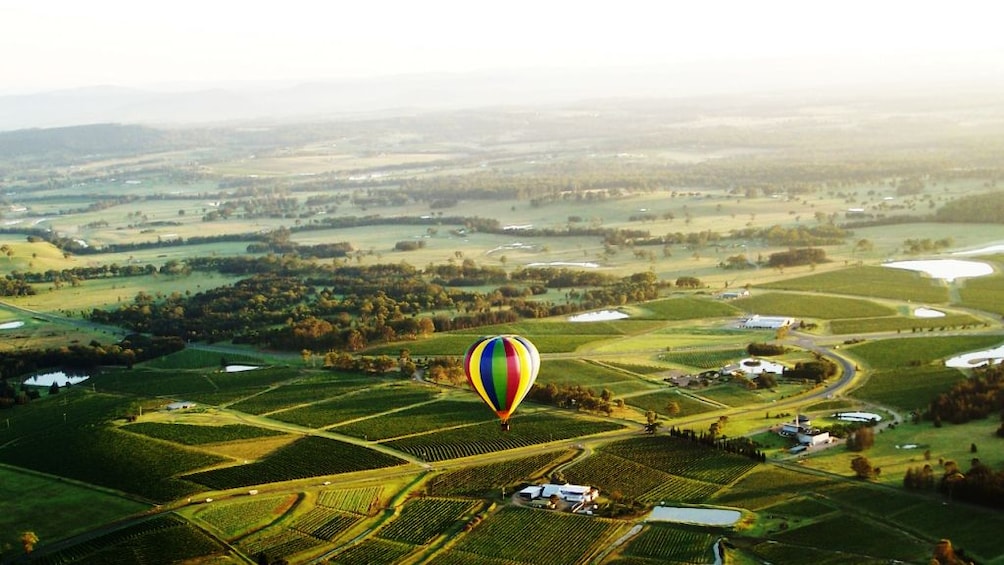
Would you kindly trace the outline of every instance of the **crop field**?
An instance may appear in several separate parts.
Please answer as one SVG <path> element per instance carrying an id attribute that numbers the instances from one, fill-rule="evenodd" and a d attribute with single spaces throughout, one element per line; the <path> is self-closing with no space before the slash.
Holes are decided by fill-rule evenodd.
<path id="1" fill-rule="evenodd" d="M 622 428 L 620 424 L 552 414 L 540 413 L 526 416 L 515 416 L 510 420 L 512 427 L 510 432 L 501 432 L 497 421 L 388 441 L 385 445 L 431 462 L 512 449 L 610 431 Z"/>
<path id="2" fill-rule="evenodd" d="M 982 326 L 984 322 L 966 314 L 948 314 L 942 317 L 934 318 L 923 318 L 895 316 L 874 318 L 844 319 L 832 320 L 829 325 L 831 333 L 839 335 L 895 331 L 899 332 L 929 330 L 933 328 L 940 330 Z"/>
<path id="3" fill-rule="evenodd" d="M 196 528 L 172 515 L 165 514 L 112 531 L 51 553 L 44 553 L 44 546 L 38 546 L 30 562 L 45 565 L 57 565 L 65 563 L 84 563 L 88 564 L 113 563 L 141 563 L 155 565 L 163 565 L 224 552 L 219 544 Z"/>
<path id="4" fill-rule="evenodd" d="M 933 366 L 920 366 L 876 371 L 869 375 L 864 385 L 852 391 L 851 396 L 908 411 L 926 408 L 940 393 L 947 392 L 954 383 L 964 379 L 963 373 L 957 369 Z"/>
<path id="5" fill-rule="evenodd" d="M 748 298 L 741 298 L 734 301 L 735 306 L 745 312 L 766 315 L 788 316 L 798 318 L 832 319 L 865 318 L 894 315 L 896 310 L 867 300 L 830 296 L 804 295 L 774 292 L 762 294 Z"/>
<path id="6" fill-rule="evenodd" d="M 1004 554 L 1004 542 L 999 533 L 1004 530 L 1004 519 L 999 510 L 978 508 L 958 505 L 947 508 L 943 505 L 938 507 L 925 500 L 915 500 L 915 505 L 904 501 L 902 506 L 888 517 L 894 524 L 922 532 L 932 539 L 949 538 L 957 548 L 962 548 L 986 560 L 997 559 Z"/>
<path id="7" fill-rule="evenodd" d="M 150 422 L 142 422 L 127 425 L 123 429 L 130 432 L 187 445 L 195 445 L 242 440 L 283 435 L 284 432 L 242 424 L 234 424 L 219 426 L 211 426 L 180 424 L 166 424 Z"/>
<path id="8" fill-rule="evenodd" d="M 1004 314 L 1004 276 L 996 274 L 992 276 L 966 279 L 959 292 L 963 306 L 998 314 Z"/>
<path id="9" fill-rule="evenodd" d="M 756 403 L 765 402 L 768 392 L 762 393 L 758 391 L 752 391 L 745 388 L 734 383 L 727 383 L 720 385 L 716 385 L 700 391 L 700 395 L 711 400 L 725 404 L 732 407 L 737 407 Z"/>
<path id="10" fill-rule="evenodd" d="M 703 528 L 657 524 L 648 524 L 639 535 L 631 539 L 622 552 L 624 556 L 654 559 L 662 563 L 671 563 L 701 565 L 716 561 L 712 547 L 718 536 Z"/>
<path id="11" fill-rule="evenodd" d="M 340 441 L 313 436 L 307 436 L 277 450 L 260 461 L 190 474 L 183 478 L 219 490 L 291 480 L 323 475 L 331 475 L 398 465 L 405 461 L 383 453 Z"/>
<path id="12" fill-rule="evenodd" d="M 498 492 L 502 489 L 512 487 L 517 488 L 532 480 L 541 478 L 555 466 L 571 458 L 575 452 L 570 450 L 554 451 L 531 456 L 509 459 L 501 462 L 468 467 L 442 473 L 433 477 L 426 483 L 425 488 L 430 495 L 446 496 L 451 495 L 473 496 L 477 497 Z"/>
<path id="13" fill-rule="evenodd" d="M 754 545 L 749 551 L 756 556 L 757 562 L 776 563 L 811 563 L 815 565 L 883 565 L 890 563 L 888 559 L 849 554 L 842 551 L 826 551 L 802 545 L 792 545 L 772 540 Z"/>
<path id="14" fill-rule="evenodd" d="M 404 384 L 396 384 L 388 386 L 371 388 L 339 396 L 329 400 L 270 414 L 269 418 L 312 428 L 324 428 L 340 422 L 371 416 L 410 405 L 431 400 L 437 396 L 438 391 L 432 387 Z"/>
<path id="15" fill-rule="evenodd" d="M 838 551 L 878 558 L 895 559 L 910 562 L 919 562 L 930 555 L 930 547 L 899 531 L 874 522 L 864 520 L 853 515 L 841 514 L 821 519 L 805 526 L 783 532 L 777 535 L 779 541 L 795 545 L 805 545 L 824 550 Z M 833 534 L 840 531 L 840 535 Z"/>
<path id="16" fill-rule="evenodd" d="M 604 361 L 604 364 L 616 368 L 641 375 L 653 375 L 667 371 L 669 368 L 665 366 L 641 364 L 626 362 Z"/>
<path id="17" fill-rule="evenodd" d="M 150 396 L 192 395 L 202 393 L 213 394 L 231 392 L 235 398 L 246 393 L 247 390 L 264 387 L 296 377 L 298 373 L 295 369 L 278 366 L 242 372 L 230 373 L 200 370 L 189 371 L 173 370 L 156 370 L 135 368 L 131 370 L 109 370 L 93 377 L 88 382 L 93 384 L 96 389 Z"/>
<path id="18" fill-rule="evenodd" d="M 585 322 L 577 322 L 546 320 L 529 320 L 516 323 L 495 325 L 456 331 L 454 335 L 474 336 L 508 334 L 515 334 L 529 336 L 537 345 L 537 340 L 551 336 L 563 337 L 572 336 L 583 336 L 606 337 L 625 336 L 648 332 L 661 326 L 659 322 L 642 320 L 622 319 L 620 320 Z"/>
<path id="19" fill-rule="evenodd" d="M 247 533 L 255 528 L 267 525 L 287 512 L 297 499 L 295 494 L 254 497 L 232 501 L 222 501 L 203 506 L 194 513 L 194 517 L 210 525 L 220 532 L 224 538 L 231 540 Z"/>
<path id="20" fill-rule="evenodd" d="M 455 552 L 537 565 L 569 565 L 585 562 L 618 527 L 617 523 L 598 518 L 526 509 L 515 507 L 505 507 L 470 532 L 463 536 L 453 548 Z M 575 543 L 568 543 L 569 532 L 575 532 Z"/>
<path id="21" fill-rule="evenodd" d="M 657 392 L 639 395 L 625 398 L 625 402 L 644 411 L 651 410 L 663 415 L 669 415 L 668 406 L 670 402 L 675 402 L 679 405 L 680 411 L 675 417 L 685 417 L 719 409 L 719 407 L 697 400 L 690 396 L 680 393 L 675 390 L 664 390 Z"/>
<path id="22" fill-rule="evenodd" d="M 381 440 L 406 435 L 494 420 L 497 416 L 480 401 L 448 400 L 438 400 L 431 403 L 414 406 L 406 409 L 352 422 L 330 428 L 332 432 L 370 440 Z"/>
<path id="23" fill-rule="evenodd" d="M 673 320 L 682 320 L 703 319 L 723 317 L 735 317 L 742 313 L 742 310 L 734 306 L 729 302 L 705 298 L 685 297 L 678 297 L 637 304 L 626 308 L 633 318 L 638 319 Z"/>
<path id="24" fill-rule="evenodd" d="M 19 533 L 26 530 L 34 531 L 43 543 L 75 535 L 93 528 L 94 524 L 112 522 L 149 509 L 149 505 L 63 480 L 0 467 L 0 497 L 3 509 L 0 518 L 0 548 L 6 545 L 17 546 Z M 88 508 L 86 513 L 79 512 L 80 508 Z M 45 505 L 36 504 L 40 500 L 45 500 Z"/>
<path id="25" fill-rule="evenodd" d="M 370 537 L 327 560 L 330 564 L 345 565 L 391 565 L 399 562 L 407 555 L 415 550 L 415 546 L 409 544 Z"/>
<path id="26" fill-rule="evenodd" d="M 356 378 L 326 382 L 297 383 L 283 385 L 240 400 L 230 405 L 229 408 L 256 415 L 260 415 L 301 405 L 315 402 L 349 392 L 373 386 L 377 381 L 371 378 L 363 379 Z"/>
<path id="27" fill-rule="evenodd" d="M 948 302 L 948 289 L 938 282 L 911 271 L 877 266 L 862 266 L 778 281 L 760 285 L 760 288 L 842 294 L 910 301 L 921 304 L 928 303 L 939 304 Z"/>
<path id="28" fill-rule="evenodd" d="M 924 365 L 966 352 L 992 347 L 1000 344 L 1003 339 L 999 336 L 985 335 L 987 336 L 953 336 L 900 338 L 862 343 L 844 349 L 848 354 L 858 357 L 875 369 L 889 369 Z"/>
<path id="29" fill-rule="evenodd" d="M 446 531 L 450 526 L 455 524 L 464 516 L 475 510 L 482 503 L 469 500 L 442 498 L 423 497 L 412 499 L 405 503 L 397 517 L 377 532 L 377 536 L 384 539 L 419 545 L 425 545 Z"/>
<path id="30" fill-rule="evenodd" d="M 385 346 L 375 346 L 365 352 L 371 355 L 383 354 L 397 356 L 402 348 L 407 349 L 413 357 L 420 356 L 456 356 L 461 357 L 480 335 L 496 335 L 487 328 L 482 328 L 484 331 L 467 335 L 458 333 L 438 334 L 428 338 Z M 523 333 L 530 338 L 540 353 L 570 353 L 587 344 L 606 339 L 610 335 L 601 333 L 595 334 L 590 333 L 546 334 Z"/>
<path id="31" fill-rule="evenodd" d="M 740 360 L 748 356 L 745 348 L 730 347 L 721 349 L 713 348 L 705 348 L 668 352 L 659 355 L 660 360 L 667 362 L 706 370 L 717 369 Z"/>
<path id="32" fill-rule="evenodd" d="M 362 515 L 371 515 L 378 506 L 383 487 L 376 486 L 374 487 L 363 487 L 351 489 L 337 489 L 320 491 L 318 496 L 317 505 Z"/>
<path id="33" fill-rule="evenodd" d="M 552 384 L 563 386 L 573 386 L 577 385 L 592 389 L 598 393 L 604 388 L 616 387 L 623 392 L 642 390 L 649 387 L 649 383 L 615 369 L 586 361 L 571 359 L 551 359 L 542 363 L 536 382 L 541 386 Z"/>

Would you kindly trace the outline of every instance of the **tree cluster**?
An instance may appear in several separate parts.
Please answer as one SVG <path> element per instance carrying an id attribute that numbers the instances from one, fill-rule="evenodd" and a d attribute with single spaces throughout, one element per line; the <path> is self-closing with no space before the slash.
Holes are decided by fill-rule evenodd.
<path id="1" fill-rule="evenodd" d="M 761 463 L 766 461 L 766 454 L 754 440 L 742 436 L 730 438 L 725 438 L 718 436 L 714 436 L 708 432 L 696 432 L 692 430 L 673 427 L 668 431 L 670 436 L 713 448 L 726 452 L 740 455 Z"/>
<path id="2" fill-rule="evenodd" d="M 924 417 L 932 421 L 937 425 L 944 421 L 959 424 L 978 419 L 983 419 L 992 414 L 1004 413 L 1004 365 L 993 365 L 983 368 L 976 369 L 971 377 L 958 382 L 947 392 L 940 394 L 930 403 Z"/>
<path id="3" fill-rule="evenodd" d="M 817 248 L 799 248 L 786 251 L 773 253 L 768 256 L 767 266 L 774 268 L 780 268 L 807 265 L 823 263 L 828 261 L 824 250 Z"/>
<path id="4" fill-rule="evenodd" d="M 553 383 L 542 386 L 535 383 L 526 397 L 538 403 L 553 405 L 559 407 L 594 412 L 600 412 L 610 415 L 613 409 L 611 404 L 613 395 L 610 390 L 604 389 L 598 394 L 594 390 L 577 385 L 557 385 Z"/>
<path id="5" fill-rule="evenodd" d="M 815 361 L 797 362 L 794 368 L 785 368 L 782 374 L 785 379 L 800 380 L 808 380 L 818 383 L 836 375 L 839 371 L 839 367 L 833 362 L 823 357 L 819 356 Z"/>
<path id="6" fill-rule="evenodd" d="M 753 342 L 748 344 L 746 349 L 748 354 L 752 356 L 775 356 L 784 354 L 789 350 L 784 346 L 779 344 L 757 343 Z"/>

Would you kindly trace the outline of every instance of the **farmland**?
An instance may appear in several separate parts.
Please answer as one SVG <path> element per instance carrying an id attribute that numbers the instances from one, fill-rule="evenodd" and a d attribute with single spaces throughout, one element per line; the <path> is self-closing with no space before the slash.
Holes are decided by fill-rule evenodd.
<path id="1" fill-rule="evenodd" d="M 937 218 L 997 181 L 1000 133 L 970 116 L 1000 114 L 968 105 L 966 115 L 891 107 L 881 114 L 836 102 L 826 108 L 766 101 L 767 117 L 740 102 L 695 102 L 701 111 L 674 106 L 517 109 L 388 119 L 380 117 L 237 132 L 226 126 L 171 133 L 186 144 L 166 153 L 146 154 L 125 143 L 115 155 L 67 151 L 62 165 L 0 154 L 5 256 L 0 256 L 2 389 L 0 433 L 5 529 L 0 563 L 14 561 L 20 529 L 36 529 L 38 563 L 157 563 L 159 556 L 224 563 L 264 558 L 291 562 L 456 564 L 707 563 L 720 536 L 728 562 L 926 562 L 936 541 L 946 536 L 981 563 L 1004 564 L 999 510 L 954 503 L 944 491 L 904 489 L 906 469 L 931 464 L 937 485 L 955 460 L 966 474 L 973 458 L 997 472 L 1004 462 L 995 419 L 939 427 L 905 417 L 972 373 L 943 367 L 945 357 L 1001 344 L 1001 275 L 949 281 L 880 266 L 884 260 L 939 255 L 1004 240 L 999 219 Z M 601 410 L 529 396 L 503 433 L 494 414 L 469 392 L 456 362 L 478 336 L 509 333 L 529 336 L 542 354 L 537 386 L 591 389 L 608 403 Z M 790 440 L 770 430 L 804 412 L 819 426 L 837 426 L 832 412 L 847 408 L 907 419 L 879 429 L 865 454 L 881 472 L 869 480 L 854 480 L 850 452 L 841 441 L 793 455 Z M 795 378 L 757 390 L 738 381 L 663 380 L 720 368 L 746 357 L 749 343 L 778 343 L 789 351 L 775 358 L 789 367 L 825 356 L 847 371 L 816 385 Z M 514 489 L 562 479 L 600 489 L 592 516 L 522 507 Z M 742 523 L 726 528 L 643 523 L 650 506 L 666 502 L 743 509 Z M 666 434 L 669 427 L 707 434 L 714 424 L 719 438 L 756 438 L 765 463 Z M 21 375 L 66 366 L 92 375 L 82 385 L 22 387 Z M 741 329 L 736 320 L 746 313 L 791 316 L 810 323 L 785 331 Z M 149 360 L 126 334 L 164 336 L 180 351 Z M 825 260 L 782 265 L 777 258 L 810 248 L 825 252 Z M 576 323 L 571 316 L 605 310 L 629 318 Z M 914 311 L 924 304 L 947 314 L 925 319 Z M 647 411 L 655 412 L 661 427 L 644 432 Z M 722 292 L 742 289 L 752 296 L 724 301 Z M 173 400 L 194 401 L 194 408 L 167 411 Z M 445 365 L 454 371 L 443 379 L 428 372 Z M 637 533 L 615 548 L 612 543 L 637 525 Z M 138 139 L 158 132 L 141 128 L 127 132 Z M 228 373 L 230 363 L 258 368 Z M 948 127 L 948 142 L 930 132 Z"/>

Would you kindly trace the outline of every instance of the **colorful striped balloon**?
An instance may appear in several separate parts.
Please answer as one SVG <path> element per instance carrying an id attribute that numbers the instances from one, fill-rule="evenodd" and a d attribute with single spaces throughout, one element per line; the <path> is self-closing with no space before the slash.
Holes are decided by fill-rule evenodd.
<path id="1" fill-rule="evenodd" d="M 465 356 L 464 367 L 470 385 L 490 408 L 495 411 L 502 423 L 502 430 L 509 430 L 508 419 L 529 391 L 537 376 L 540 366 L 540 358 L 536 347 L 524 337 L 513 335 L 500 335 L 491 337 L 482 337 L 469 348 Z"/>

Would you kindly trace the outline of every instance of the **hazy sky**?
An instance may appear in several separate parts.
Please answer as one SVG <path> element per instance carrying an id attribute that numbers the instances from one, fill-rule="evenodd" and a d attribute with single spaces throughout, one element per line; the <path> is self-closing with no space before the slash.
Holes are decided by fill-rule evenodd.
<path id="1" fill-rule="evenodd" d="M 932 68 L 973 67 L 992 75 L 1004 70 L 1004 39 L 996 2 L 860 1 L 701 1 L 481 0 L 303 0 L 259 1 L 179 0 L 152 2 L 132 0 L 0 0 L 0 93 L 27 93 L 44 89 L 104 85 L 139 86 L 269 80 L 302 80 L 441 71 L 449 72 L 509 68 L 587 68 L 684 64 L 724 61 L 798 57 L 852 57 L 880 67 L 906 55 L 929 59 Z"/>

